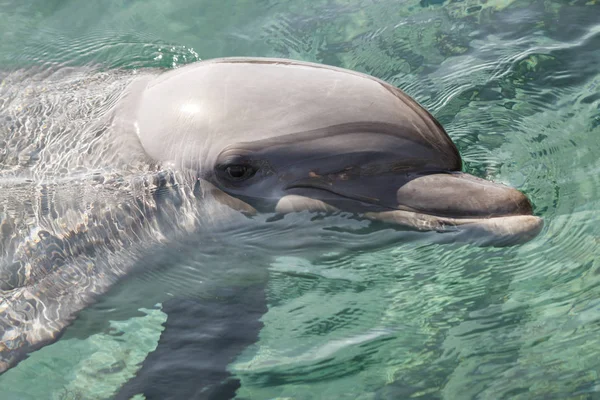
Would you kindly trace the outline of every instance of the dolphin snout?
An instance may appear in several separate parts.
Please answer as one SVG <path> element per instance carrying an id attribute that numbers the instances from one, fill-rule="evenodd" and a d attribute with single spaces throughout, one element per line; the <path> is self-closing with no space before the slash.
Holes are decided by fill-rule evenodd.
<path id="1" fill-rule="evenodd" d="M 396 192 L 398 209 L 407 209 L 432 215 L 456 218 L 484 218 L 519 215 L 533 215 L 532 205 L 528 198 L 518 190 L 504 185 L 481 179 L 465 173 L 454 172 L 421 176 L 402 185 Z"/>

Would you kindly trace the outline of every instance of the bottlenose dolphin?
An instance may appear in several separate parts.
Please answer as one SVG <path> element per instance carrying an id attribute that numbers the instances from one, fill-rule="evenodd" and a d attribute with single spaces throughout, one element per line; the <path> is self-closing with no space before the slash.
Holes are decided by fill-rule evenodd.
<path id="1" fill-rule="evenodd" d="M 64 162 L 62 177 L 76 174 L 75 165 L 84 164 L 88 170 L 128 170 L 128 174 L 94 179 L 95 191 L 85 199 L 89 204 L 70 217 L 68 205 L 63 205 L 60 224 L 47 216 L 39 228 L 28 227 L 26 234 L 16 234 L 19 225 L 8 214 L 3 217 L 0 246 L 4 258 L 0 267 L 0 373 L 15 365 L 28 353 L 56 340 L 79 312 L 136 269 L 149 268 L 148 254 L 157 254 L 165 243 L 189 243 L 219 236 L 213 231 L 222 226 L 225 232 L 243 221 L 257 227 L 296 212 L 331 214 L 347 213 L 402 232 L 436 231 L 447 241 L 464 241 L 480 245 L 512 245 L 527 242 L 541 231 L 543 220 L 533 215 L 531 202 L 518 190 L 464 173 L 459 152 L 441 125 L 420 105 L 396 87 L 366 74 L 318 64 L 282 59 L 256 58 L 226 58 L 199 62 L 160 74 L 142 73 L 127 85 L 100 123 L 79 133 L 87 148 L 69 161 L 48 157 L 49 162 Z M 221 209 L 230 210 L 236 216 L 223 223 Z M 196 236 L 208 227 L 209 235 Z M 67 179 L 58 183 L 64 185 L 74 182 Z"/>
<path id="2" fill-rule="evenodd" d="M 460 172 L 463 166 L 458 150 L 440 124 L 424 108 L 398 89 L 378 79 L 352 71 L 310 63 L 278 59 L 259 59 L 229 58 L 202 62 L 164 74 L 156 79 L 139 82 L 141 88 L 130 98 L 123 124 L 134 124 L 142 151 L 154 160 L 173 163 L 176 168 L 197 171 L 198 177 L 210 183 L 234 203 L 248 211 L 285 213 L 303 210 L 341 210 L 362 213 L 368 217 L 423 230 L 459 230 L 475 233 L 471 238 L 485 239 L 495 243 L 526 241 L 538 233 L 542 223 L 540 218 L 533 216 L 530 201 L 520 191 Z"/>

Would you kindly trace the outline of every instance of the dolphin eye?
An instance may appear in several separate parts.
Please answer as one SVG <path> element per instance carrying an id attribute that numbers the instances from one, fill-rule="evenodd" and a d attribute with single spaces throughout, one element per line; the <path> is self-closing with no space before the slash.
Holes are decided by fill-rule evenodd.
<path id="1" fill-rule="evenodd" d="M 227 178 L 234 181 L 240 181 L 248 179 L 254 175 L 256 171 L 252 166 L 248 165 L 237 165 L 229 165 L 224 168 L 224 171 Z"/>

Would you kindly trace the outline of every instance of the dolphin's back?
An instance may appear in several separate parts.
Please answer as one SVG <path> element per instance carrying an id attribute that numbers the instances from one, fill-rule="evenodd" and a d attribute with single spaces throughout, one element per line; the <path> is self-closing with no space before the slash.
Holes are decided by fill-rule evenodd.
<path id="1" fill-rule="evenodd" d="M 180 218 L 189 204 L 184 198 L 193 196 L 183 192 L 171 173 L 150 172 L 149 166 L 134 160 L 129 164 L 118 164 L 109 142 L 110 112 L 134 76 L 123 72 L 101 73 L 84 69 L 38 70 L 3 73 L 0 91 L 0 373 L 14 365 L 29 352 L 57 339 L 76 314 L 132 270 L 141 254 L 161 242 L 165 236 L 174 231 L 184 231 L 188 226 Z"/>
<path id="2" fill-rule="evenodd" d="M 19 243 L 11 257 L 4 257 L 0 268 L 0 373 L 14 365 L 28 353 L 56 340 L 73 320 L 78 312 L 96 300 L 116 283 L 139 266 L 148 267 L 137 262 L 146 253 L 156 250 L 167 238 L 174 239 L 180 233 L 193 230 L 189 220 L 184 220 L 192 193 L 186 193 L 174 180 L 150 178 L 146 181 L 148 189 L 142 192 L 133 193 L 127 201 L 119 203 L 93 203 L 87 211 L 80 214 L 81 223 L 52 231 L 37 229 Z"/>

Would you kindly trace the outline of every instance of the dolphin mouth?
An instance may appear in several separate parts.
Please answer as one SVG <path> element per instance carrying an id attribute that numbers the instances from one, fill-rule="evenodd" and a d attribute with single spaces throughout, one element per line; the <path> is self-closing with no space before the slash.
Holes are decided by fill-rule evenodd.
<path id="1" fill-rule="evenodd" d="M 303 179 L 293 183 L 285 189 L 289 194 L 279 200 L 275 211 L 282 213 L 307 210 L 331 212 L 347 211 L 357 213 L 368 219 L 411 230 L 447 233 L 450 240 L 484 245 L 505 246 L 525 243 L 536 237 L 543 228 L 543 219 L 533 214 L 533 208 L 528 198 L 521 192 L 508 186 L 479 178 L 462 172 L 427 173 L 407 180 L 392 179 L 384 177 L 343 181 L 316 179 Z"/>
<path id="2" fill-rule="evenodd" d="M 533 215 L 516 215 L 482 218 L 457 218 L 441 217 L 398 210 L 393 211 L 374 212 L 368 212 L 363 215 L 369 219 L 413 228 L 422 231 L 435 231 L 441 233 L 451 233 L 451 240 L 459 242 L 466 242 L 483 245 L 508 246 L 526 243 L 536 237 L 543 227 L 543 219 Z"/>

